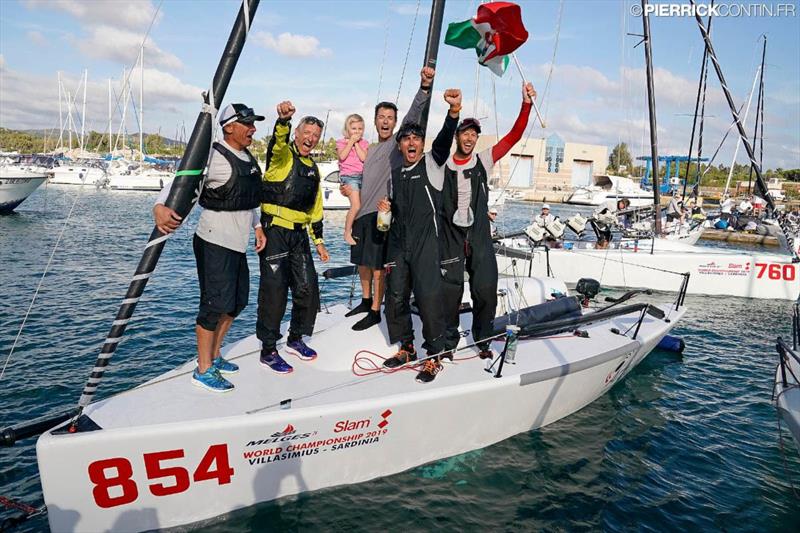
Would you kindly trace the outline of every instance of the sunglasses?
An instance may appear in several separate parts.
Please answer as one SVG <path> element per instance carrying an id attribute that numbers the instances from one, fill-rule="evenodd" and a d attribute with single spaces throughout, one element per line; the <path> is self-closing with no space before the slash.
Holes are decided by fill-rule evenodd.
<path id="1" fill-rule="evenodd" d="M 312 116 L 307 116 L 301 119 L 301 123 L 306 124 L 312 124 L 317 126 L 320 128 L 324 128 L 324 122 L 316 117 Z"/>

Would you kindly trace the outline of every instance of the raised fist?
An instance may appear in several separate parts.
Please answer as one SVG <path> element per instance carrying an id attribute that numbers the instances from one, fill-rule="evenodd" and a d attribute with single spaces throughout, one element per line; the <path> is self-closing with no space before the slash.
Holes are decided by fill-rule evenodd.
<path id="1" fill-rule="evenodd" d="M 283 101 L 277 105 L 277 113 L 279 118 L 284 120 L 292 117 L 295 112 L 295 108 L 290 101 Z"/>
<path id="2" fill-rule="evenodd" d="M 435 74 L 435 69 L 428 67 L 423 67 L 420 73 L 421 85 L 423 87 L 429 87 L 432 85 Z"/>
<path id="3" fill-rule="evenodd" d="M 535 100 L 537 93 L 534 88 L 532 82 L 527 82 L 523 84 L 522 91 L 523 101 L 527 103 L 531 103 L 534 98 Z"/>
<path id="4" fill-rule="evenodd" d="M 444 93 L 444 100 L 449 104 L 451 108 L 458 107 L 461 105 L 462 98 L 461 89 L 447 89 Z"/>

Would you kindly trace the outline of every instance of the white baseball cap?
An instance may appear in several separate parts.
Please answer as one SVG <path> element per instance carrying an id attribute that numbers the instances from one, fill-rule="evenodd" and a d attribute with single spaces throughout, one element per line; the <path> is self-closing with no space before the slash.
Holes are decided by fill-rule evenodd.
<path id="1" fill-rule="evenodd" d="M 550 205 L 548 204 L 543 204 L 542 209 L 548 209 L 548 210 L 550 209 Z"/>
<path id="2" fill-rule="evenodd" d="M 219 123 L 223 127 L 234 122 L 238 122 L 247 124 L 251 124 L 256 121 L 262 121 L 266 118 L 260 115 L 256 115 L 252 108 L 240 103 L 234 103 L 226 106 L 218 116 Z"/>
<path id="3" fill-rule="evenodd" d="M 491 214 L 497 214 L 498 212 L 498 211 L 495 207 L 491 207 L 488 212 Z"/>

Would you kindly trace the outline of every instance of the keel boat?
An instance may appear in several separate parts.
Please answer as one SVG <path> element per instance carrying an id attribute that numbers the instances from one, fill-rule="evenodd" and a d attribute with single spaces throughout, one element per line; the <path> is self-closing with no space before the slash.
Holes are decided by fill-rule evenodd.
<path id="1" fill-rule="evenodd" d="M 381 359 L 369 354 L 393 355 L 384 324 L 357 333 L 350 328 L 360 317 L 345 317 L 347 305 L 335 305 L 320 314 L 311 343 L 321 354 L 311 363 L 287 356 L 295 371 L 281 376 L 259 365 L 260 342 L 253 335 L 224 349 L 224 356 L 242 368 L 230 378 L 236 387 L 232 393 L 217 395 L 190 385 L 193 360 L 132 390 L 89 405 L 79 420 L 77 433 L 65 432 L 63 427 L 44 433 L 37 442 L 37 457 L 52 531 L 149 530 L 184 525 L 285 496 L 392 475 L 426 463 L 492 445 L 514 435 L 548 425 L 590 404 L 631 371 L 681 319 L 685 310 L 678 305 L 654 307 L 643 304 L 583 312 L 572 296 L 518 310 L 517 304 L 538 302 L 566 290 L 560 282 L 530 278 L 518 281 L 507 279 L 500 281 L 499 324 L 519 319 L 520 330 L 512 362 L 502 332 L 493 346 L 498 354 L 490 370 L 471 345 L 471 312 L 461 314 L 461 348 L 431 384 L 417 384 L 413 368 L 388 373 L 368 371 L 380 368 Z M 419 340 L 421 324 L 415 315 L 413 323 Z M 561 307 L 555 314 L 547 310 L 553 305 Z M 525 316 L 550 319 L 526 321 Z"/>
<path id="2" fill-rule="evenodd" d="M 793 437 L 798 450 L 800 450 L 800 351 L 798 347 L 800 340 L 800 301 L 793 306 L 792 337 L 790 343 L 781 337 L 777 337 L 776 346 L 779 357 L 779 362 L 776 368 L 773 401 L 780 417 L 790 431 Z"/>

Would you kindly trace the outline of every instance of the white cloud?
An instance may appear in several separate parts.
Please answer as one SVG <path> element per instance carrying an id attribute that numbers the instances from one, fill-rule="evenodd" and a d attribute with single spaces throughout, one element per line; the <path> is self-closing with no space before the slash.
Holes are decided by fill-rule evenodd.
<path id="1" fill-rule="evenodd" d="M 125 28 L 131 30 L 143 32 L 148 28 L 156 12 L 156 8 L 151 0 L 123 0 L 101 1 L 57 0 L 26 0 L 25 5 L 30 8 L 58 9 L 65 12 L 90 25 L 102 24 Z M 159 12 L 156 23 L 163 13 Z"/>
<path id="2" fill-rule="evenodd" d="M 391 4 L 390 9 L 397 14 L 407 16 L 412 16 L 417 13 L 424 14 L 430 12 L 430 3 L 426 2 L 423 4 L 417 5 L 417 3 L 401 3 Z"/>
<path id="3" fill-rule="evenodd" d="M 26 37 L 28 41 L 38 46 L 46 46 L 48 43 L 48 41 L 44 35 L 39 31 L 31 30 L 26 33 Z"/>
<path id="4" fill-rule="evenodd" d="M 257 32 L 253 38 L 256 43 L 268 49 L 274 50 L 281 55 L 293 57 L 324 57 L 332 55 L 332 50 L 325 48 L 320 48 L 318 39 L 313 36 L 292 34 L 287 32 L 281 34 L 276 37 L 272 33 L 264 32 Z"/>
<path id="5" fill-rule="evenodd" d="M 19 129 L 57 129 L 59 108 L 57 75 L 43 76 L 18 71 L 10 68 L 0 55 L 0 72 L 3 82 L 0 86 L 0 127 Z M 156 124 L 167 124 L 172 120 L 182 119 L 187 113 L 178 107 L 193 102 L 200 106 L 202 89 L 184 83 L 172 74 L 153 69 L 144 68 L 145 131 L 150 132 L 157 130 Z M 90 79 L 87 85 L 87 128 L 102 132 L 107 130 L 108 110 L 108 88 L 106 80 L 94 81 Z M 80 77 L 66 73 L 61 75 L 64 88 L 72 92 L 76 102 L 82 102 L 82 90 Z M 131 75 L 132 93 L 138 107 L 139 87 L 139 70 L 134 70 Z M 128 131 L 139 131 L 130 107 L 128 113 Z M 113 80 L 112 84 L 115 94 L 120 95 L 120 80 Z M 119 126 L 119 116 L 114 116 L 114 133 Z M 149 120 L 148 117 L 158 116 L 158 120 Z"/>
<path id="6" fill-rule="evenodd" d="M 119 29 L 104 25 L 92 27 L 89 37 L 84 39 L 73 38 L 75 44 L 82 52 L 91 57 L 106 59 L 119 62 L 127 65 L 132 64 L 137 60 L 142 39 L 142 35 L 138 33 Z M 149 37 L 145 43 L 145 65 L 153 65 L 169 69 L 177 69 L 182 67 L 181 61 L 175 56 L 160 49 Z"/>

